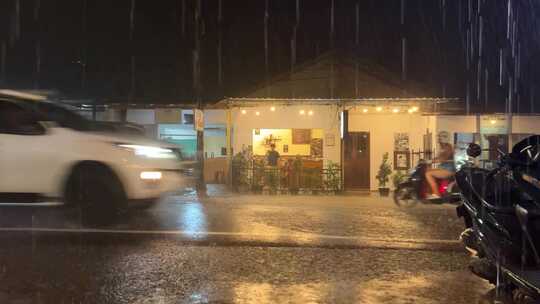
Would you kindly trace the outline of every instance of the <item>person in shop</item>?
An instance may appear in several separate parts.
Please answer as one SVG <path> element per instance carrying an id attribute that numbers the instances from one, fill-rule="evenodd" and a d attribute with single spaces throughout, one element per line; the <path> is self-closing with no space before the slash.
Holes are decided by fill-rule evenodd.
<path id="1" fill-rule="evenodd" d="M 270 150 L 268 151 L 266 155 L 267 165 L 273 167 L 277 167 L 280 156 L 279 152 L 276 151 L 276 147 L 274 143 L 273 142 L 270 146 Z"/>

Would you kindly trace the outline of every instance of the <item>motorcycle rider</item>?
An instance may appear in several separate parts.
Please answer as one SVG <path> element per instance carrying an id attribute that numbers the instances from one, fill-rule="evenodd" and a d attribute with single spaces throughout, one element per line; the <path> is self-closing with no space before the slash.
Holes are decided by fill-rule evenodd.
<path id="1" fill-rule="evenodd" d="M 431 189 L 431 194 L 426 198 L 431 199 L 437 199 L 441 197 L 438 188 L 436 179 L 447 179 L 454 176 L 456 171 L 454 160 L 454 149 L 453 145 L 449 143 L 449 133 L 445 131 L 438 132 L 438 141 L 440 148 L 438 155 L 433 159 L 433 163 L 437 163 L 439 164 L 437 168 L 433 168 L 426 170 L 425 177 Z"/>

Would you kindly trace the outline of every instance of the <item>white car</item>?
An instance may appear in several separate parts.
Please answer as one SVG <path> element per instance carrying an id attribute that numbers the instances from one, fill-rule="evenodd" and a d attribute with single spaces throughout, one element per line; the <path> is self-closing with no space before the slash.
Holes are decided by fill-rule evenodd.
<path id="1" fill-rule="evenodd" d="M 57 198 L 68 204 L 83 206 L 88 210 L 111 210 L 128 206 L 137 202 L 151 203 L 165 193 L 185 188 L 191 179 L 183 174 L 180 150 L 174 146 L 165 142 L 155 141 L 141 137 L 99 132 L 94 123 L 56 104 L 37 98 L 24 98 L 2 97 L 0 91 L 0 196 L 7 196 L 10 200 L 37 197 Z"/>

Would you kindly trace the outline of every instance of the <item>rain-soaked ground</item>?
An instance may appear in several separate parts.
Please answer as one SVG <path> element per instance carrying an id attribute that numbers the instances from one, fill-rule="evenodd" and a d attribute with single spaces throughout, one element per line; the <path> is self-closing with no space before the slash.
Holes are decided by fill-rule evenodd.
<path id="1" fill-rule="evenodd" d="M 76 210 L 61 208 L 1 207 L 0 215 L 0 303 L 492 303 L 490 291 L 492 286 L 470 274 L 467 268 L 469 258 L 457 239 L 463 227 L 452 206 L 420 206 L 411 210 L 400 210 L 387 199 L 363 196 L 246 196 L 218 195 L 200 199 L 192 194 L 170 197 L 149 210 L 132 210 L 111 224 L 87 227 L 80 224 Z"/>

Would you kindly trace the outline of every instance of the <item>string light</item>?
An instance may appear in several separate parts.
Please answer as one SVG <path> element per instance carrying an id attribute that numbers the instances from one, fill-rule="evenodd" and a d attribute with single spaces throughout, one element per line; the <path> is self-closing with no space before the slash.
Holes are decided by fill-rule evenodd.
<path id="1" fill-rule="evenodd" d="M 255 113 L 256 116 L 259 116 L 260 114 L 259 110 L 258 112 L 257 110 Z"/>
<path id="2" fill-rule="evenodd" d="M 491 119 L 490 122 L 491 124 L 495 124 L 496 122 L 496 120 L 495 119 Z"/>
<path id="3" fill-rule="evenodd" d="M 398 113 L 399 111 L 399 109 L 397 108 L 395 108 L 391 111 L 394 113 Z"/>
<path id="4" fill-rule="evenodd" d="M 305 109 L 304 111 L 303 109 L 299 111 L 300 116 L 301 115 L 305 115 Z"/>
<path id="5" fill-rule="evenodd" d="M 273 113 L 276 109 L 273 105 L 270 109 Z"/>
<path id="6" fill-rule="evenodd" d="M 243 109 L 242 111 L 241 109 L 241 114 L 246 114 L 247 112 L 247 111 Z"/>
<path id="7" fill-rule="evenodd" d="M 383 108 L 379 106 L 375 108 L 377 109 L 376 110 L 377 112 L 381 112 Z"/>
<path id="8" fill-rule="evenodd" d="M 411 108 L 412 112 L 416 112 L 420 109 L 419 108 L 418 106 L 414 106 Z"/>
<path id="9" fill-rule="evenodd" d="M 310 116 L 312 116 L 314 112 L 311 110 L 308 112 L 309 117 Z"/>
<path id="10" fill-rule="evenodd" d="M 367 113 L 368 111 L 367 107 L 366 109 L 365 107 L 362 111 L 363 113 Z"/>

